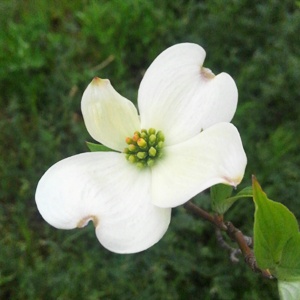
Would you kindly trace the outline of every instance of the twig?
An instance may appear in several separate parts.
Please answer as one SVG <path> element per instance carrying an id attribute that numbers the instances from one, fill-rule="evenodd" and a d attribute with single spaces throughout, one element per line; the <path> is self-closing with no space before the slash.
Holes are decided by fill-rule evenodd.
<path id="1" fill-rule="evenodd" d="M 213 216 L 201 208 L 197 206 L 190 201 L 189 201 L 184 204 L 184 208 L 193 214 L 203 219 L 208 221 L 214 225 L 221 230 L 226 231 L 227 229 L 226 225 L 224 224 L 223 219 L 221 216 Z"/>
<path id="2" fill-rule="evenodd" d="M 253 252 L 247 244 L 247 242 L 242 232 L 238 229 L 230 222 L 226 222 L 227 229 L 226 233 L 231 239 L 237 243 L 244 257 L 245 261 L 247 264 L 254 272 L 261 273 L 263 277 L 270 279 L 274 278 L 268 270 L 263 270 L 258 267 L 256 261 L 256 259 Z"/>
<path id="3" fill-rule="evenodd" d="M 237 243 L 240 249 L 235 249 L 229 246 L 224 240 L 219 237 L 223 247 L 227 249 L 236 261 L 236 250 L 240 250 L 244 257 L 246 264 L 255 272 L 261 273 L 264 278 L 273 279 L 273 277 L 269 271 L 270 270 L 261 270 L 257 265 L 255 257 L 251 247 L 253 247 L 253 238 L 246 236 L 230 222 L 224 222 L 222 215 L 216 215 L 214 216 L 209 213 L 201 208 L 197 206 L 190 201 L 188 201 L 184 206 L 186 210 L 199 217 L 209 222 L 215 226 L 218 230 L 220 235 L 223 230 L 231 239 L 233 241 Z"/>
<path id="4" fill-rule="evenodd" d="M 238 255 L 242 254 L 241 253 L 241 250 L 236 248 L 231 247 L 224 239 L 220 229 L 218 228 L 216 228 L 216 236 L 218 244 L 223 248 L 229 252 L 230 256 L 230 260 L 234 263 L 240 262 L 239 261 Z"/>

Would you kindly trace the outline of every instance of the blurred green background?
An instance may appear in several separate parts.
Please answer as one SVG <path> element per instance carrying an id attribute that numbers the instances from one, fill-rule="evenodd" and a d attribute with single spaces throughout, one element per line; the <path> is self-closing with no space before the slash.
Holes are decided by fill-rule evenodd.
<path id="1" fill-rule="evenodd" d="M 299 134 L 300 128 L 300 39 L 300 1 L 284 0 L 259 1 L 255 0 L 202 1 L 188 0 L 35 1 L 2 0 L 0 4 L 0 159 L 0 299 L 175 299 L 278 299 L 276 282 L 263 279 L 245 266 L 242 258 L 239 264 L 233 266 L 224 250 L 218 247 L 212 226 L 192 217 L 182 208 L 174 208 L 171 226 L 164 238 L 155 246 L 144 252 L 134 255 L 119 255 L 108 252 L 97 242 L 92 224 L 83 230 L 64 231 L 56 230 L 43 221 L 36 209 L 34 195 L 37 182 L 47 168 L 58 160 L 87 150 L 85 140 L 92 141 L 85 128 L 80 111 L 80 102 L 83 91 L 94 76 L 109 78 L 116 89 L 123 95 L 135 102 L 139 84 L 145 70 L 159 53 L 173 44 L 187 41 L 201 44 L 207 52 L 205 66 L 217 73 L 226 71 L 235 79 L 239 90 L 239 106 L 233 122 L 239 128 L 248 157 L 247 173 L 241 187 L 251 185 L 251 174 L 255 174 L 270 198 L 282 202 L 292 210 L 299 220 L 300 174 Z M 225 216 L 248 235 L 252 235 L 253 215 L 253 204 L 251 200 L 241 200 Z M 210 208 L 207 193 L 195 200 L 206 209 Z"/>

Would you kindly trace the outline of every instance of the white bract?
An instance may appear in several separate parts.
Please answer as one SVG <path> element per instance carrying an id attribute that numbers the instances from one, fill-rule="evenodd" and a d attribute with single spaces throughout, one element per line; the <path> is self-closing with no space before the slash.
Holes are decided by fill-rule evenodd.
<path id="1" fill-rule="evenodd" d="M 39 182 L 36 193 L 36 200 L 39 211 L 45 220 L 56 228 L 69 229 L 85 226 L 91 219 L 94 223 L 97 237 L 102 245 L 113 252 L 122 253 L 131 253 L 141 251 L 153 245 L 165 234 L 170 222 L 171 208 L 183 204 L 198 193 L 211 186 L 220 183 L 236 186 L 242 179 L 246 164 L 246 157 L 238 131 L 230 122 L 236 109 L 238 94 L 234 80 L 226 72 L 216 76 L 209 70 L 202 67 L 205 56 L 205 50 L 196 44 L 184 43 L 170 47 L 157 57 L 146 72 L 138 92 L 138 103 L 139 113 L 131 102 L 117 93 L 107 79 L 94 78 L 83 94 L 81 106 L 85 124 L 93 139 L 116 151 L 85 153 L 73 156 L 58 162 L 45 173 Z"/>

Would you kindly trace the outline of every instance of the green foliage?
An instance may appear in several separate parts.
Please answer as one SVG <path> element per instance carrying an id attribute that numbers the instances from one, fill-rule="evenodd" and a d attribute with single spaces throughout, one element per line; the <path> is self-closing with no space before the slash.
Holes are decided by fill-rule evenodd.
<path id="1" fill-rule="evenodd" d="M 86 144 L 90 151 L 94 152 L 99 151 L 115 151 L 111 149 L 105 146 L 106 145 L 99 144 L 88 142 L 86 142 Z"/>
<path id="2" fill-rule="evenodd" d="M 70 155 L 87 151 L 84 141 L 90 138 L 84 126 L 80 110 L 80 99 L 85 88 L 94 76 L 109 78 L 120 93 L 135 102 L 139 83 L 144 72 L 156 55 L 172 44 L 187 41 L 200 43 L 208 51 L 205 66 L 217 73 L 225 70 L 236 79 L 239 91 L 239 106 L 233 122 L 239 127 L 249 161 L 244 186 L 250 185 L 249 174 L 256 173 L 268 194 L 284 202 L 299 217 L 300 174 L 299 133 L 299 105 L 300 49 L 297 41 L 300 28 L 300 6 L 293 0 L 274 0 L 263 2 L 256 0 L 205 1 L 187 0 L 146 1 L 140 0 L 118 1 L 31 1 L 3 0 L 0 5 L 0 106 L 0 200 L 0 299 L 200 299 L 277 299 L 276 283 L 263 281 L 242 264 L 232 266 L 223 252 L 217 247 L 211 226 L 195 220 L 181 208 L 175 209 L 170 229 L 165 237 L 153 248 L 136 255 L 119 256 L 108 252 L 99 245 L 91 228 L 75 231 L 59 231 L 48 226 L 38 214 L 34 200 L 35 188 L 40 177 L 55 162 Z M 250 201 L 238 201 L 226 214 L 227 218 L 251 236 L 252 208 Z M 196 200 L 203 207 L 210 208 L 205 194 Z"/>
<path id="3" fill-rule="evenodd" d="M 290 238 L 284 246 L 281 257 L 280 264 L 278 267 L 277 276 L 280 280 L 289 281 L 300 281 L 300 235 L 298 230 L 291 238 Z"/>
<path id="4" fill-rule="evenodd" d="M 295 300 L 299 299 L 300 275 L 300 236 L 298 223 L 294 215 L 283 205 L 268 199 L 266 195 L 262 190 L 255 177 L 253 180 L 253 197 L 255 204 L 254 241 L 254 252 L 258 265 L 262 269 L 269 269 L 271 273 L 277 277 L 278 281 L 279 294 L 281 299 Z"/>
<path id="5" fill-rule="evenodd" d="M 294 215 L 283 205 L 268 199 L 266 195 L 262 190 L 255 177 L 253 180 L 253 197 L 255 204 L 254 240 L 254 252 L 259 267 L 263 269 L 270 269 L 271 273 L 281 280 L 297 279 L 300 275 L 299 262 L 295 264 L 295 263 L 299 258 L 300 252 L 294 251 L 299 249 L 299 230 L 298 223 Z"/>
<path id="6" fill-rule="evenodd" d="M 231 196 L 233 187 L 221 184 L 220 184 L 218 185 L 212 186 L 210 190 L 211 200 L 212 210 L 217 213 L 220 214 L 224 214 L 237 200 L 245 198 L 252 198 L 253 194 L 252 191 L 252 187 L 247 187 L 242 190 L 235 195 L 236 196 Z"/>
<path id="7" fill-rule="evenodd" d="M 215 212 L 219 214 L 224 214 L 228 209 L 231 205 L 232 204 L 225 203 L 226 199 L 227 199 L 231 196 L 233 188 L 230 186 L 222 184 L 213 185 L 210 189 L 211 202 L 212 210 Z"/>

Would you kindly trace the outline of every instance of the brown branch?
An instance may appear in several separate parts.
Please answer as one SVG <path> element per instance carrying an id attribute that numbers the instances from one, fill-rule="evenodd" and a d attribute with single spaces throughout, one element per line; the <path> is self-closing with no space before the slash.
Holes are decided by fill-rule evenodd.
<path id="1" fill-rule="evenodd" d="M 274 278 L 268 270 L 263 270 L 258 267 L 256 261 L 256 259 L 253 252 L 250 248 L 247 243 L 247 240 L 241 231 L 234 226 L 231 222 L 226 222 L 227 229 L 226 233 L 231 239 L 237 243 L 244 257 L 245 261 L 250 268 L 255 272 L 261 273 L 263 277 L 270 279 Z"/>
<path id="2" fill-rule="evenodd" d="M 219 231 L 219 242 L 221 242 L 221 246 L 229 251 L 231 255 L 232 259 L 236 260 L 237 249 L 230 247 L 220 236 L 222 231 L 226 232 L 226 233 L 232 240 L 238 244 L 240 252 L 243 254 L 246 264 L 255 272 L 261 273 L 263 277 L 270 279 L 274 278 L 268 270 L 261 270 L 257 265 L 253 250 L 249 247 L 253 247 L 253 238 L 246 236 L 230 222 L 224 222 L 222 215 L 216 215 L 214 216 L 209 213 L 201 208 L 192 203 L 193 202 L 188 201 L 184 206 L 186 210 L 199 217 L 211 223 L 218 229 L 217 232 Z"/>
<path id="3" fill-rule="evenodd" d="M 225 240 L 222 234 L 220 229 L 218 228 L 216 228 L 216 236 L 218 244 L 223 248 L 229 252 L 231 262 L 235 263 L 239 262 L 238 254 L 239 255 L 241 254 L 241 250 L 236 248 L 231 247 Z"/>
<path id="4" fill-rule="evenodd" d="M 227 228 L 223 221 L 223 217 L 221 216 L 214 216 L 208 213 L 208 212 L 197 206 L 190 201 L 189 201 L 184 204 L 184 208 L 196 216 L 200 217 L 205 220 L 208 221 L 214 225 L 221 230 L 226 231 L 227 229 Z"/>

